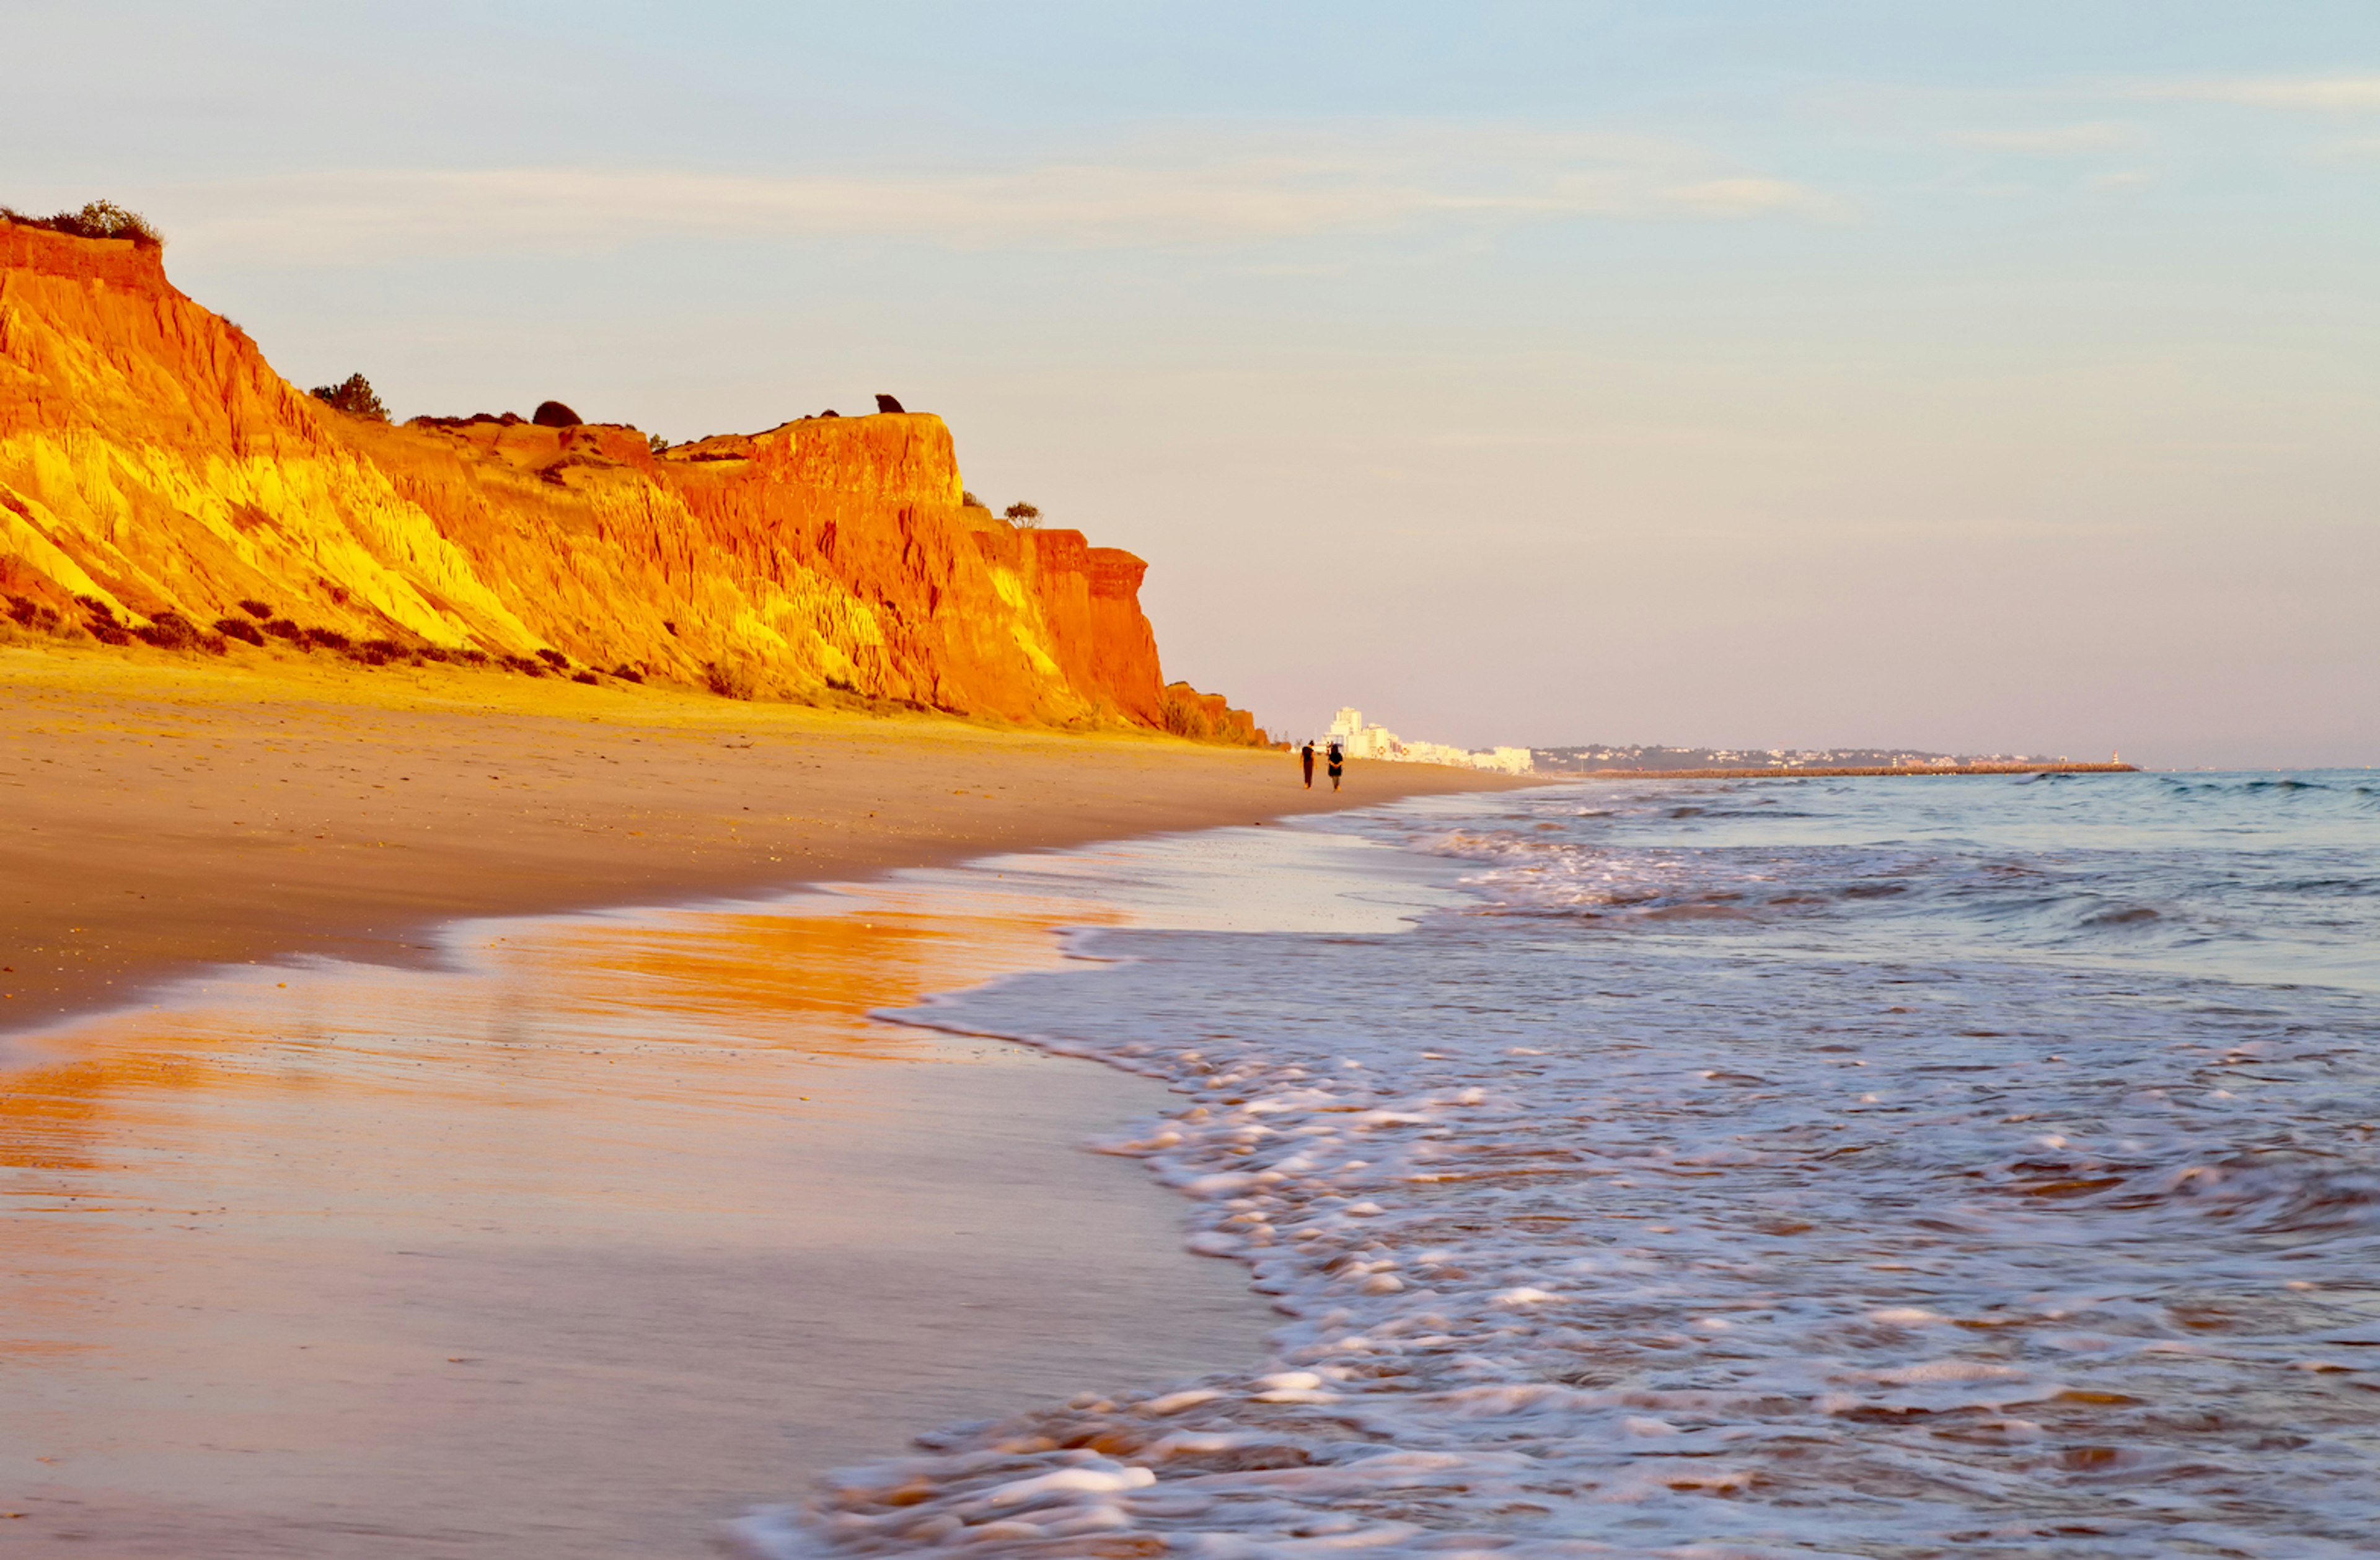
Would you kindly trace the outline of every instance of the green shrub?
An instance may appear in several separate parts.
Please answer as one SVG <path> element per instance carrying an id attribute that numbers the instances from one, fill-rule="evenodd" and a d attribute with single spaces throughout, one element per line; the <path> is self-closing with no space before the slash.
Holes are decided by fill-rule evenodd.
<path id="1" fill-rule="evenodd" d="M 55 633 L 62 627 L 63 619 L 57 611 L 45 603 L 30 598 L 11 594 L 7 598 L 9 617 L 18 627 L 37 632 Z"/>
<path id="2" fill-rule="evenodd" d="M 756 695 L 756 682 L 751 668 L 739 662 L 721 658 L 707 664 L 704 669 L 705 686 L 714 694 L 723 698 L 749 701 Z"/>
<path id="3" fill-rule="evenodd" d="M 128 628 L 116 620 L 113 608 L 98 598 L 79 594 L 75 600 L 87 615 L 85 627 L 90 634 L 103 643 L 113 646 L 123 646 L 133 642 L 133 635 Z"/>
<path id="4" fill-rule="evenodd" d="M 156 614 L 148 627 L 133 630 L 133 636 L 156 648 L 181 652 L 203 650 L 214 653 L 224 653 L 226 648 L 222 636 L 204 633 L 178 613 L 169 610 Z"/>
<path id="5" fill-rule="evenodd" d="M 644 680 L 644 672 L 636 666 L 624 663 L 613 668 L 611 675 L 616 678 L 633 683 L 641 684 Z"/>
<path id="6" fill-rule="evenodd" d="M 358 372 L 337 385 L 318 386 L 308 392 L 311 396 L 340 411 L 383 422 L 388 420 L 388 410 L 364 375 Z"/>
<path id="7" fill-rule="evenodd" d="M 556 670 L 565 669 L 569 664 L 567 655 L 550 648 L 540 648 L 535 652 L 539 658 Z"/>
<path id="8" fill-rule="evenodd" d="M 273 610 L 266 603 L 251 598 L 239 601 L 237 604 L 250 616 L 261 620 L 273 617 Z"/>
<path id="9" fill-rule="evenodd" d="M 47 218 L 37 218 L 0 204 L 0 220 L 86 238 L 128 239 L 140 249 L 162 249 L 164 240 L 154 225 L 140 214 L 105 201 L 92 201 L 77 212 L 63 212 Z"/>
<path id="10" fill-rule="evenodd" d="M 246 618 L 224 617 L 216 619 L 213 626 L 216 632 L 229 639 L 236 639 L 255 646 L 262 646 L 265 637 L 261 629 L 253 622 Z"/>
<path id="11" fill-rule="evenodd" d="M 1011 505 L 1003 512 L 1003 517 L 1015 524 L 1021 529 L 1033 529 L 1038 525 L 1041 513 L 1036 506 L 1028 502 L 1020 501 Z"/>
<path id="12" fill-rule="evenodd" d="M 572 676 L 571 682 L 591 686 L 598 685 L 599 679 L 597 674 L 591 670 L 582 669 Z"/>
<path id="13" fill-rule="evenodd" d="M 303 641 L 307 648 L 323 648 L 344 652 L 350 649 L 352 643 L 349 637 L 339 631 L 319 628 L 310 628 L 303 630 Z"/>

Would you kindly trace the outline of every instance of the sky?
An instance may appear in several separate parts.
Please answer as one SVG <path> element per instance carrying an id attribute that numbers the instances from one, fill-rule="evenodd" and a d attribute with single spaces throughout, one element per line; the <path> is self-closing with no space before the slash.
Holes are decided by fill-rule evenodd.
<path id="1" fill-rule="evenodd" d="M 1142 555 L 1165 667 L 1302 737 L 1348 703 L 1403 735 L 1460 743 L 1886 746 L 2124 758 L 2162 766 L 2380 763 L 2380 6 L 2177 0 L 1665 0 L 1658 4 L 8 4 L 10 91 L 0 98 L 0 202 L 45 211 L 106 196 L 158 222 L 176 284 L 243 325 L 301 385 L 366 372 L 398 416 L 528 408 L 545 397 L 679 440 L 868 405 L 879 390 L 949 420 L 970 488 Z"/>

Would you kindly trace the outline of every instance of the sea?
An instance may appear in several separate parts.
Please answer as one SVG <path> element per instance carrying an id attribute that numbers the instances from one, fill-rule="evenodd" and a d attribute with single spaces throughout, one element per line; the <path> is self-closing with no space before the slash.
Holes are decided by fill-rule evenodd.
<path id="1" fill-rule="evenodd" d="M 737 1542 L 771 1560 L 873 1554 L 1296 1556 L 2350 1556 L 2380 1553 L 2380 775 L 2338 772 L 1588 781 L 974 864 L 938 881 L 1113 904 L 1119 923 L 1070 932 L 1066 964 L 882 1013 L 890 1020 L 1044 1047 L 1168 1080 L 1179 1107 L 1101 1143 L 1178 1191 L 1191 1249 L 1238 1265 L 1279 1316 L 1269 1357 L 1196 1380 L 1085 1380 L 1072 1398 L 922 1433 L 917 1456 L 846 1471 L 736 1526 Z"/>

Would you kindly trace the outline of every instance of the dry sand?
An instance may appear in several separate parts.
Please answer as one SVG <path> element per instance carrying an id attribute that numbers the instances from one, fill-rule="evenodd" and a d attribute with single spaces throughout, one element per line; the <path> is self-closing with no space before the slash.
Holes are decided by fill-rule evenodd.
<path id="1" fill-rule="evenodd" d="M 1215 825 L 1511 781 L 1431 766 L 1353 764 L 1343 794 L 1301 789 L 1291 757 L 1136 737 L 1050 735 L 910 715 L 886 718 L 434 667 L 363 672 L 293 657 L 227 664 L 148 652 L 0 651 L 0 1033 L 135 997 L 152 981 L 205 965 L 310 953 L 400 962 L 421 956 L 428 928 L 454 917 L 673 901 L 869 873 L 982 853 Z"/>
<path id="2" fill-rule="evenodd" d="M 1068 738 L 453 674 L 358 676 L 0 651 L 0 932 L 7 1025 L 50 1019 L 0 1074 L 0 1553 L 199 1560 L 698 1555 L 722 1519 L 939 1423 L 1070 1394 L 1253 1362 L 1269 1319 L 1236 1267 L 1184 1252 L 1173 1202 L 1128 1161 L 1082 1153 L 1083 1138 L 1164 1103 L 1155 1086 L 1095 1066 L 871 1022 L 867 1011 L 1057 958 L 1054 926 L 1102 917 L 1099 905 L 957 902 L 886 884 L 789 904 L 450 923 L 454 918 L 747 893 L 984 852 L 1269 817 L 1333 801 L 1298 789 L 1291 759 L 1123 738 Z M 1342 803 L 1482 783 L 1479 775 L 1356 766 Z M 292 952 L 359 961 L 275 965 Z"/>

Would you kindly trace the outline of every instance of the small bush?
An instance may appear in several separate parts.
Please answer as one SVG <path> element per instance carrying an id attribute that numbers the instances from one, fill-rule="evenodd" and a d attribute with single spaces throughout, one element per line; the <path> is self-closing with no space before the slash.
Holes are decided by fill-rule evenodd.
<path id="1" fill-rule="evenodd" d="M 261 627 L 262 632 L 273 637 L 302 645 L 306 632 L 291 619 L 278 618 L 265 622 Z"/>
<path id="2" fill-rule="evenodd" d="M 543 676 L 548 669 L 542 662 L 535 658 L 506 653 L 499 657 L 503 664 L 512 671 L 530 676 Z"/>
<path id="3" fill-rule="evenodd" d="M 92 201 L 77 212 L 61 213 L 47 218 L 37 218 L 0 204 L 0 219 L 79 238 L 128 239 L 139 249 L 162 249 L 164 238 L 155 226 L 140 215 L 106 201 Z"/>
<path id="4" fill-rule="evenodd" d="M 557 670 L 565 669 L 569 664 L 567 655 L 549 648 L 540 648 L 536 652 L 537 657 Z"/>
<path id="5" fill-rule="evenodd" d="M 8 598 L 8 616 L 18 627 L 37 632 L 55 633 L 64 620 L 55 609 L 34 599 L 10 594 Z"/>
<path id="6" fill-rule="evenodd" d="M 591 670 L 583 669 L 572 676 L 570 680 L 575 683 L 591 686 L 596 686 L 600 682 L 597 674 Z"/>
<path id="7" fill-rule="evenodd" d="M 222 654 L 226 647 L 221 636 L 204 633 L 178 613 L 168 610 L 155 615 L 149 626 L 133 631 L 134 636 L 156 648 L 180 652 L 203 650 Z"/>
<path id="8" fill-rule="evenodd" d="M 672 447 L 670 441 L 659 434 L 648 434 L 648 451 L 654 456 L 660 456 Z"/>
<path id="9" fill-rule="evenodd" d="M 705 686 L 715 695 L 724 698 L 746 701 L 752 700 L 756 691 L 756 684 L 751 668 L 738 662 L 722 659 L 708 663 L 704 669 Z"/>
<path id="10" fill-rule="evenodd" d="M 216 632 L 229 639 L 235 639 L 255 646 L 262 646 L 265 641 L 264 632 L 253 622 L 246 618 L 224 617 L 215 620 L 213 627 Z"/>
<path id="11" fill-rule="evenodd" d="M 476 667 L 489 664 L 492 658 L 486 652 L 476 648 L 465 648 L 449 652 L 452 659 L 457 663 L 468 664 Z"/>
<path id="12" fill-rule="evenodd" d="M 318 628 L 310 628 L 303 630 L 303 640 L 308 648 L 322 648 L 343 652 L 347 652 L 352 644 L 349 637 L 336 630 Z"/>
<path id="13" fill-rule="evenodd" d="M 1038 526 L 1041 513 L 1036 506 L 1028 502 L 1020 501 L 1010 506 L 1003 511 L 1003 517 L 1014 524 L 1021 530 L 1034 529 Z"/>
<path id="14" fill-rule="evenodd" d="M 91 636 L 102 643 L 113 646 L 124 646 L 133 642 L 133 633 L 116 619 L 112 607 L 94 597 L 80 595 L 75 599 L 87 614 L 86 628 Z"/>
<path id="15" fill-rule="evenodd" d="M 624 663 L 613 667 L 611 674 L 615 678 L 640 685 L 644 680 L 644 673 L 637 667 Z"/>
<path id="16" fill-rule="evenodd" d="M 318 386 L 308 392 L 311 396 L 341 411 L 382 422 L 388 421 L 387 408 L 362 373 L 357 372 L 337 385 Z"/>
<path id="17" fill-rule="evenodd" d="M 973 491 L 963 491 L 961 501 L 963 507 L 970 507 L 989 511 L 989 506 Z"/>
<path id="18" fill-rule="evenodd" d="M 236 604 L 251 617 L 261 620 L 270 618 L 273 615 L 272 607 L 263 602 L 253 599 L 243 599 Z"/>

